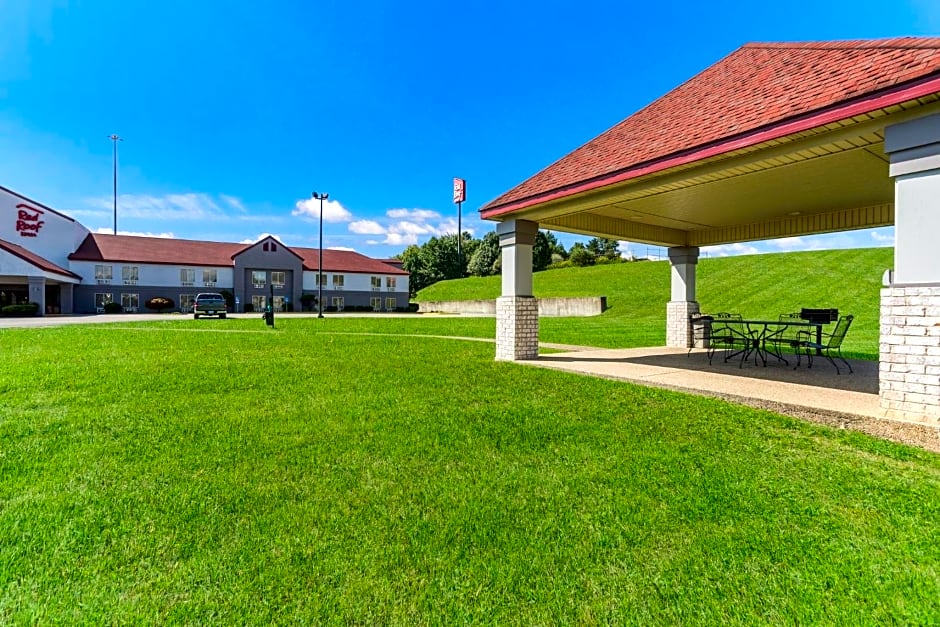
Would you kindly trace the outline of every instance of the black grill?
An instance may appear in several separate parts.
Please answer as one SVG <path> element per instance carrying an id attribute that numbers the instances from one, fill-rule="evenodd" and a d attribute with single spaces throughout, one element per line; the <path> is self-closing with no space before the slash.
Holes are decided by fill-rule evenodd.
<path id="1" fill-rule="evenodd" d="M 801 309 L 800 318 L 809 322 L 826 324 L 838 320 L 839 316 L 838 309 L 828 309 L 805 308 Z"/>

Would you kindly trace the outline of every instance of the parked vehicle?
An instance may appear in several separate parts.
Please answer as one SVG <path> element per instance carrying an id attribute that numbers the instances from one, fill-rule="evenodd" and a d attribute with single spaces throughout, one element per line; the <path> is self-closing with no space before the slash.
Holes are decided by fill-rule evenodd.
<path id="1" fill-rule="evenodd" d="M 227 312 L 225 300 L 221 294 L 217 293 L 198 293 L 195 299 L 193 309 L 194 319 L 198 319 L 202 316 L 216 316 L 225 320 Z"/>

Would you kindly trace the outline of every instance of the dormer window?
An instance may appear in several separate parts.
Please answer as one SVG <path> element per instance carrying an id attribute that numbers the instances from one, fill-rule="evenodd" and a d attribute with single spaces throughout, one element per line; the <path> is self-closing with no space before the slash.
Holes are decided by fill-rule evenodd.
<path id="1" fill-rule="evenodd" d="M 272 242 L 265 242 L 264 244 L 263 242 L 262 250 L 265 252 L 276 252 L 277 248 L 277 247 L 276 243 Z"/>

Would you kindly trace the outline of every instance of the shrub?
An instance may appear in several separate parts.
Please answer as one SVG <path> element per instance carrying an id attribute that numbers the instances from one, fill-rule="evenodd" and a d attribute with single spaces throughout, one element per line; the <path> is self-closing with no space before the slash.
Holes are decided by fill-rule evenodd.
<path id="1" fill-rule="evenodd" d="M 419 303 L 409 303 L 406 309 L 407 311 L 408 312 L 413 313 L 417 313 L 419 310 Z"/>
<path id="2" fill-rule="evenodd" d="M 314 310 L 317 302 L 317 297 L 315 294 L 307 293 L 301 295 L 300 300 L 302 306 L 302 310 L 306 310 L 310 311 Z"/>
<path id="3" fill-rule="evenodd" d="M 337 307 L 332 305 L 324 308 L 324 311 L 327 312 L 335 312 L 337 311 Z"/>
<path id="4" fill-rule="evenodd" d="M 39 305 L 35 303 L 20 303 L 22 304 L 17 304 L 5 306 L 0 309 L 0 314 L 7 317 L 24 317 L 33 316 L 37 314 L 39 310 Z"/>
<path id="5" fill-rule="evenodd" d="M 166 297 L 158 296 L 150 299 L 145 302 L 145 307 L 159 312 L 165 310 L 175 308 L 175 303 L 173 299 Z"/>
<path id="6" fill-rule="evenodd" d="M 105 304 L 103 308 L 105 313 L 110 314 L 121 313 L 123 312 L 123 308 L 121 304 L 116 302 L 110 302 Z"/>
<path id="7" fill-rule="evenodd" d="M 569 259 L 573 265 L 583 267 L 595 264 L 596 260 L 595 254 L 586 248 L 574 246 L 570 252 Z"/>
<path id="8" fill-rule="evenodd" d="M 253 313 L 254 311 L 254 307 L 253 303 L 245 303 L 244 308 L 244 312 L 247 313 Z"/>
<path id="9" fill-rule="evenodd" d="M 284 302 L 282 310 L 285 312 L 293 312 L 293 303 L 288 302 Z"/>

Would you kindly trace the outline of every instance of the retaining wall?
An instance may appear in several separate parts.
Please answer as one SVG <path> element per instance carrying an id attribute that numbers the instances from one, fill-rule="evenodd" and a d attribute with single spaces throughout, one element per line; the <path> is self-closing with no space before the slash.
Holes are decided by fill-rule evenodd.
<path id="1" fill-rule="evenodd" d="M 539 316 L 546 317 L 583 317 L 600 315 L 606 308 L 606 295 L 597 297 L 543 298 L 537 299 Z M 496 300 L 464 300 L 462 301 L 437 301 L 419 302 L 419 313 L 441 313 L 464 314 L 496 316 Z"/>

